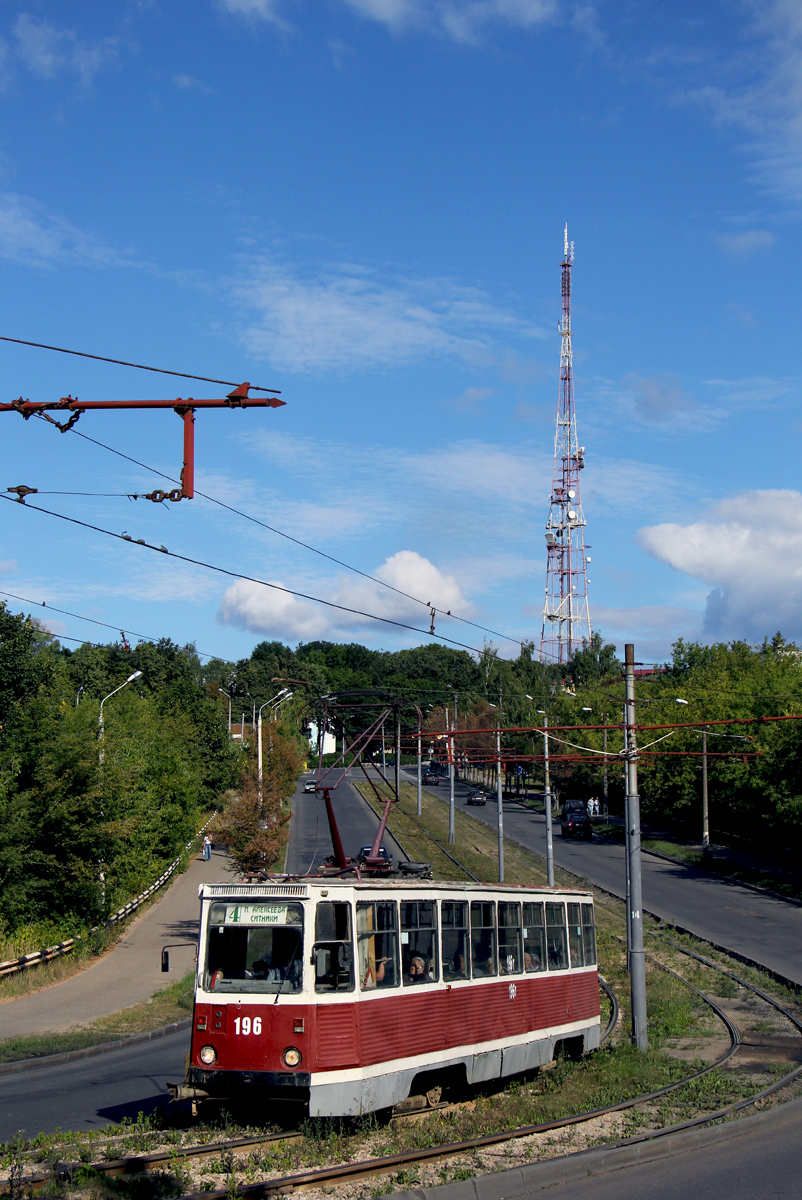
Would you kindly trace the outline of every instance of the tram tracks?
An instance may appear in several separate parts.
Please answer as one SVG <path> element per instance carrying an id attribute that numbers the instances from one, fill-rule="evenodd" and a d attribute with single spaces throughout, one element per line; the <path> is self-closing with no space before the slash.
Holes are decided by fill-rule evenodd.
<path id="1" fill-rule="evenodd" d="M 237 1185 L 237 1194 L 252 1200 L 313 1188 L 326 1189 L 466 1155 L 477 1156 L 482 1150 L 535 1135 L 556 1131 L 648 1104 L 697 1081 L 733 1059 L 743 1042 L 737 1025 L 718 1003 L 666 963 L 650 957 L 654 965 L 676 977 L 687 988 L 701 998 L 726 1028 L 730 1044 L 726 1051 L 702 1069 L 662 1087 L 619 1102 L 556 1119 L 402 1153 L 325 1166 Z M 233 1175 L 237 1168 L 237 1156 L 269 1153 L 282 1144 L 304 1141 L 303 1132 L 297 1131 L 226 1140 L 189 1147 L 174 1147 L 150 1153 L 91 1163 L 55 1164 L 51 1172 L 24 1178 L 24 1188 L 34 1193 L 55 1175 L 68 1180 L 81 1170 L 111 1179 L 118 1176 L 179 1169 L 190 1162 L 215 1161 L 228 1167 Z M 650 1140 L 730 1117 L 738 1112 L 761 1103 L 802 1076 L 801 1064 L 755 1094 L 682 1122 L 606 1143 L 607 1148 Z M 753 993 L 789 1021 L 798 1034 L 802 1034 L 802 1022 L 772 996 L 731 971 L 658 933 L 655 938 L 660 943 L 733 981 Z M 612 988 L 600 976 L 600 985 L 610 999 L 611 1013 L 600 1044 L 609 1040 L 620 1018 L 619 1003 Z M 232 1195 L 232 1186 L 188 1194 L 187 1199 L 221 1200 Z M 399 1114 L 393 1120 L 401 1120 L 455 1105 L 440 1104 Z"/>

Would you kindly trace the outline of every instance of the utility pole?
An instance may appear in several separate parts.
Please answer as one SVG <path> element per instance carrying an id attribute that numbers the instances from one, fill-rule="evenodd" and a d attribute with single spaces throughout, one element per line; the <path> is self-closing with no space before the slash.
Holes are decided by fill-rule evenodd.
<path id="1" fill-rule="evenodd" d="M 396 798 L 400 803 L 400 767 L 401 745 L 401 714 L 399 709 L 396 713 L 395 761 L 395 786 Z"/>
<path id="2" fill-rule="evenodd" d="M 449 829 L 448 842 L 453 844 L 455 841 L 455 784 L 453 735 L 449 733 L 448 742 L 449 770 L 450 789 L 449 812 Z M 453 729 L 453 725 L 449 725 L 448 718 L 448 710 L 446 710 L 447 714 L 447 728 Z"/>
<path id="3" fill-rule="evenodd" d="M 501 780 L 501 733 L 499 727 L 496 734 L 497 764 L 497 801 L 498 823 L 498 848 L 499 870 L 499 883 L 504 882 L 503 800 L 503 792 Z"/>
<path id="4" fill-rule="evenodd" d="M 552 814 L 550 780 L 548 730 L 548 716 L 544 713 L 543 729 L 544 749 L 544 802 L 546 822 L 546 841 L 547 881 L 548 887 L 554 887 L 553 831 L 552 826 Z"/>
<path id="5" fill-rule="evenodd" d="M 626 965 L 628 973 L 631 969 L 630 948 L 632 943 L 631 926 L 631 908 L 630 861 L 629 807 L 628 767 L 625 762 L 624 769 L 624 847 L 625 877 L 626 927 L 627 951 Z M 622 708 L 622 721 L 623 743 L 625 750 L 628 746 L 627 721 L 627 707 L 625 702 Z"/>
<path id="6" fill-rule="evenodd" d="M 382 774 L 386 777 L 386 751 L 385 738 L 384 721 L 382 721 Z"/>
<path id="7" fill-rule="evenodd" d="M 603 769 L 603 812 L 605 820 L 608 818 L 608 774 L 607 751 L 607 713 L 603 712 L 603 719 L 604 726 L 603 735 L 603 748 L 604 752 Z"/>
<path id="8" fill-rule="evenodd" d="M 709 847 L 709 821 L 708 798 L 708 774 L 707 729 L 705 728 L 702 733 L 703 752 L 702 759 L 702 838 L 703 850 L 706 851 Z"/>
<path id="9" fill-rule="evenodd" d="M 418 817 L 422 815 L 422 763 L 421 740 L 421 730 L 419 723 L 417 742 L 417 807 L 416 809 Z"/>
<path id="10" fill-rule="evenodd" d="M 629 948 L 631 989 L 632 1035 L 633 1044 L 641 1051 L 648 1050 L 648 1041 L 644 951 L 643 946 L 641 858 L 640 831 L 640 814 L 637 771 L 634 652 L 634 644 L 625 645 L 627 802 L 627 816 L 630 905 L 630 943 Z"/>

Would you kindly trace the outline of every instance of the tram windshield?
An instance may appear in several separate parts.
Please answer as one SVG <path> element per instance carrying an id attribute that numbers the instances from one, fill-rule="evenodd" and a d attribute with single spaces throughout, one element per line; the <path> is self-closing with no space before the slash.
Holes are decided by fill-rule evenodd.
<path id="1" fill-rule="evenodd" d="M 294 993 L 301 989 L 303 966 L 303 908 L 302 904 L 281 902 L 244 904 L 221 902 L 210 905 L 204 985 L 206 990 L 216 992 Z"/>

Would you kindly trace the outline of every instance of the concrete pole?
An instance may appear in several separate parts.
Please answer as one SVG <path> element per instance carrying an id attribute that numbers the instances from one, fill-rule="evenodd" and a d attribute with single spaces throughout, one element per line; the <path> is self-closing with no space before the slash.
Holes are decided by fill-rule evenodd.
<path id="1" fill-rule="evenodd" d="M 546 821 L 546 840 L 547 882 L 549 887 L 554 887 L 554 868 L 553 845 L 552 812 L 550 781 L 548 731 L 548 716 L 544 715 L 543 729 L 544 743 L 544 802 Z"/>
<path id="2" fill-rule="evenodd" d="M 708 798 L 708 765 L 707 742 L 707 729 L 702 732 L 703 745 L 702 768 L 702 843 L 705 850 L 709 847 L 709 821 Z"/>
<path id="3" fill-rule="evenodd" d="M 417 815 L 421 817 L 422 811 L 422 764 L 421 741 L 421 733 L 419 727 L 417 742 Z"/>
<path id="4" fill-rule="evenodd" d="M 400 767 L 401 745 L 401 727 L 400 710 L 396 715 L 395 757 L 395 789 L 397 801 L 400 801 Z"/>
<path id="5" fill-rule="evenodd" d="M 262 801 L 263 760 L 263 744 L 262 721 L 262 709 L 260 707 L 258 717 L 257 742 L 257 766 L 258 788 L 258 798 L 260 805 Z"/>
<path id="6" fill-rule="evenodd" d="M 608 766 L 606 754 L 607 754 L 607 714 L 606 711 L 603 715 L 604 728 L 603 733 L 604 766 L 603 767 L 603 813 L 605 820 L 608 818 Z"/>
<path id="7" fill-rule="evenodd" d="M 448 842 L 453 844 L 455 841 L 455 792 L 454 755 L 453 738 L 449 736 L 448 741 L 449 767 L 450 796 L 449 805 L 449 829 Z M 447 719 L 447 728 L 453 728 L 449 725 Z"/>
<path id="8" fill-rule="evenodd" d="M 499 871 L 499 882 L 504 883 L 504 845 L 503 822 L 503 793 L 501 781 L 501 743 L 500 730 L 497 730 L 496 741 L 498 772 L 497 770 L 497 801 L 498 823 L 498 849 Z"/>
<path id="9" fill-rule="evenodd" d="M 384 720 L 382 723 L 382 773 L 386 779 L 386 750 L 385 739 Z"/>
<path id="10" fill-rule="evenodd" d="M 633 1044 L 641 1051 L 648 1050 L 648 1040 L 644 950 L 643 945 L 640 816 L 637 771 L 634 654 L 634 646 L 626 643 L 625 651 L 626 695 L 627 773 L 630 897 L 630 924 L 631 928 L 630 959 L 632 1030 Z"/>

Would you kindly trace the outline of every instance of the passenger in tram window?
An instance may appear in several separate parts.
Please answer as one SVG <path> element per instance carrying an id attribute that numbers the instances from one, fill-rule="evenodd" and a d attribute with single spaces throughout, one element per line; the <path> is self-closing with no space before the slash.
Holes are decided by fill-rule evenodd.
<path id="1" fill-rule="evenodd" d="M 357 902 L 357 931 L 360 985 L 362 990 L 398 986 L 398 958 L 397 907 L 395 902 Z"/>
<path id="2" fill-rule="evenodd" d="M 582 927 L 584 951 L 585 965 L 595 965 L 597 961 L 594 918 L 594 912 L 592 904 L 583 904 L 581 908 L 582 912 Z"/>
<path id="3" fill-rule="evenodd" d="M 527 972 L 539 972 L 546 969 L 546 947 L 543 904 L 539 902 L 529 902 L 523 904 L 523 925 L 524 967 Z"/>
<path id="4" fill-rule="evenodd" d="M 443 901 L 441 907 L 443 979 L 447 981 L 456 981 L 470 978 L 468 967 L 468 951 L 467 903 L 463 901 Z"/>
<path id="5" fill-rule="evenodd" d="M 472 974 L 474 978 L 494 976 L 497 972 L 495 902 L 472 901 L 471 906 L 471 956 Z"/>
<path id="6" fill-rule="evenodd" d="M 521 948 L 521 908 L 519 902 L 498 902 L 498 934 L 499 974 L 516 974 L 521 972 L 522 953 Z"/>
<path id="7" fill-rule="evenodd" d="M 400 905 L 402 976 L 405 985 L 437 981 L 438 976 L 436 904 L 432 901 L 402 901 Z M 423 964 L 423 970 L 413 970 L 413 964 L 418 960 Z"/>
<path id="8" fill-rule="evenodd" d="M 546 902 L 545 906 L 546 914 L 546 934 L 548 965 L 549 970 L 560 970 L 568 968 L 568 955 L 565 906 L 562 902 Z"/>

